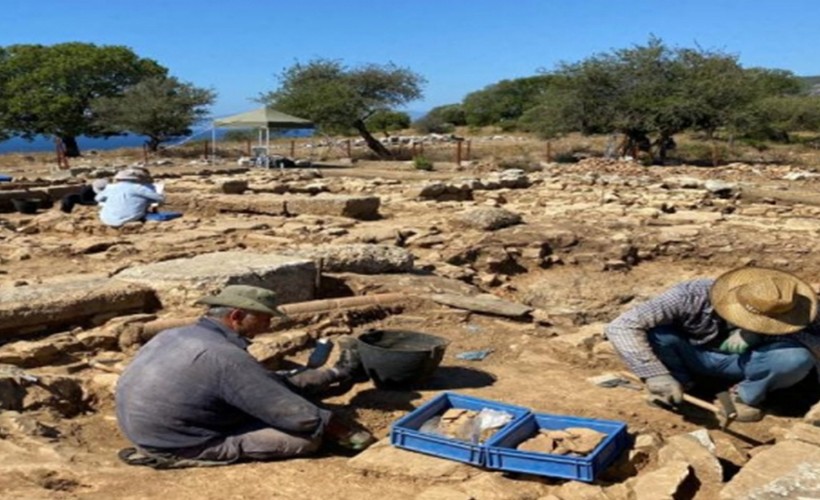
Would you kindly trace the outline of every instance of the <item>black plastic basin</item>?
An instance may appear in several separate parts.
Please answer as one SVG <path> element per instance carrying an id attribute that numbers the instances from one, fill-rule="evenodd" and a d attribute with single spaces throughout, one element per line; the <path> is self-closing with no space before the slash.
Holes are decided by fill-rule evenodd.
<path id="1" fill-rule="evenodd" d="M 19 213 L 28 214 L 35 214 L 41 206 L 40 200 L 35 198 L 15 198 L 11 200 L 14 207 Z"/>
<path id="2" fill-rule="evenodd" d="M 358 347 L 364 369 L 378 388 L 403 388 L 423 382 L 431 376 L 441 362 L 449 341 L 443 338 L 428 334 L 410 331 L 396 330 L 371 330 L 358 336 Z"/>

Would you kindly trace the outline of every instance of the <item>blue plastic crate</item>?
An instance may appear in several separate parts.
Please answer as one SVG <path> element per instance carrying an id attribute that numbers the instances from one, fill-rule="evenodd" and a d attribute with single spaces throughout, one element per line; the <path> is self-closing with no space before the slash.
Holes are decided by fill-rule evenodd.
<path id="1" fill-rule="evenodd" d="M 623 451 L 629 447 L 630 441 L 625 423 L 614 421 L 544 414 L 530 414 L 495 435 L 486 443 L 487 451 L 486 467 L 493 469 L 590 482 L 617 459 Z M 589 454 L 583 457 L 574 457 L 525 451 L 514 449 L 522 442 L 536 435 L 540 429 L 559 430 L 570 427 L 584 427 L 607 434 L 606 438 Z"/>
<path id="2" fill-rule="evenodd" d="M 444 392 L 407 415 L 398 420 L 392 425 L 390 434 L 391 444 L 397 447 L 435 456 L 467 463 L 478 466 L 484 466 L 486 451 L 484 444 L 475 444 L 419 431 L 420 427 L 431 418 L 441 414 L 451 408 L 479 411 L 486 408 L 508 412 L 513 415 L 513 420 L 501 428 L 496 434 L 501 432 L 531 413 L 525 408 L 449 392 Z"/>

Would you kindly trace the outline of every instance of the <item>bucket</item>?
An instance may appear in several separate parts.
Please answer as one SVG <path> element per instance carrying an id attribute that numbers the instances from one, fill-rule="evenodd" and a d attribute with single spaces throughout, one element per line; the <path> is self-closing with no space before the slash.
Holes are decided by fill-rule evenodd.
<path id="1" fill-rule="evenodd" d="M 15 198 L 11 200 L 14 207 L 19 213 L 28 214 L 35 214 L 40 207 L 40 200 L 36 198 Z"/>
<path id="2" fill-rule="evenodd" d="M 420 383 L 429 378 L 440 364 L 449 341 L 443 338 L 428 334 L 401 330 L 371 330 L 358 336 L 358 348 L 365 371 L 378 388 L 405 387 Z"/>

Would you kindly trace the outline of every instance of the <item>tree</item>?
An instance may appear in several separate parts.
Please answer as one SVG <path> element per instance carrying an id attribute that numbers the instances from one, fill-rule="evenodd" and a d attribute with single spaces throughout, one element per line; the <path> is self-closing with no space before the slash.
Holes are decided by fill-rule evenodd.
<path id="1" fill-rule="evenodd" d="M 116 96 L 145 77 L 165 75 L 167 70 L 152 60 L 139 57 L 125 46 L 98 46 L 86 43 L 72 42 L 50 46 L 36 45 L 13 45 L 5 48 L 0 55 L 0 93 L 3 103 L 0 108 L 0 130 L 6 130 L 26 138 L 41 134 L 57 136 L 65 143 L 67 156 L 76 157 L 80 154 L 76 139 L 80 135 L 95 137 L 112 135 L 112 131 L 102 128 L 95 123 L 90 108 L 91 101 L 97 98 Z"/>
<path id="2" fill-rule="evenodd" d="M 413 125 L 415 129 L 422 133 L 449 133 L 454 131 L 456 126 L 461 126 L 466 125 L 466 119 L 462 104 L 448 104 L 450 105 L 439 106 L 432 109 L 427 114 L 416 121 Z"/>
<path id="3" fill-rule="evenodd" d="M 382 132 L 387 137 L 389 137 L 389 132 L 409 128 L 411 121 L 410 116 L 405 112 L 386 110 L 379 110 L 372 115 L 365 121 L 368 128 Z"/>
<path id="4" fill-rule="evenodd" d="M 577 63 L 560 65 L 553 75 L 555 79 L 536 108 L 529 111 L 523 121 L 531 128 L 547 135 L 575 129 L 584 133 L 619 132 L 625 136 L 621 153 L 630 153 L 636 148 L 650 153 L 655 161 L 663 163 L 670 148 L 674 146 L 674 135 L 686 129 L 700 129 L 711 135 L 719 128 L 727 124 L 735 112 L 754 98 L 755 93 L 748 90 L 748 78 L 734 56 L 701 49 L 671 49 L 653 36 L 646 45 L 594 56 Z"/>
<path id="5" fill-rule="evenodd" d="M 175 137 L 189 135 L 191 131 L 190 127 L 208 116 L 209 112 L 207 106 L 213 104 L 216 96 L 213 90 L 198 88 L 189 83 L 180 82 L 176 77 L 157 76 L 144 79 L 125 90 L 123 95 L 115 97 L 100 97 L 91 102 L 91 109 L 96 125 L 103 129 L 121 132 L 130 132 L 148 137 L 148 146 L 151 151 L 156 151 L 159 145 Z"/>
<path id="6" fill-rule="evenodd" d="M 261 96 L 259 101 L 285 112 L 310 119 L 322 130 L 328 133 L 345 133 L 352 129 L 356 130 L 365 141 L 369 148 L 382 158 L 392 158 L 390 151 L 374 138 L 367 127 L 366 120 L 377 112 L 389 110 L 406 104 L 422 97 L 421 87 L 425 82 L 424 78 L 408 69 L 389 64 L 385 65 L 368 64 L 355 68 L 348 68 L 337 60 L 317 59 L 304 64 L 297 63 L 283 71 L 280 76 L 280 87 Z"/>
<path id="7" fill-rule="evenodd" d="M 551 84 L 552 76 L 548 75 L 539 75 L 537 76 L 501 81 L 469 94 L 463 99 L 462 108 L 465 118 L 466 124 L 472 126 L 479 126 L 499 125 L 506 128 L 514 126 L 518 119 L 529 109 L 536 105 L 540 97 Z"/>

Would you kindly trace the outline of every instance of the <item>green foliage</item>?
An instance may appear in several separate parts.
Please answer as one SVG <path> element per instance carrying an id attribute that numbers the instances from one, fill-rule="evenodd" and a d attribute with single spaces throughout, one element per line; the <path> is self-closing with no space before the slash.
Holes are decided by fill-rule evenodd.
<path id="1" fill-rule="evenodd" d="M 462 108 L 467 125 L 480 127 L 499 124 L 503 121 L 507 123 L 515 123 L 524 113 L 528 109 L 537 104 L 540 97 L 550 87 L 553 77 L 549 75 L 540 75 L 531 77 L 509 80 L 504 80 L 467 95 L 463 101 Z"/>
<path id="2" fill-rule="evenodd" d="M 630 153 L 635 149 L 649 153 L 654 161 L 664 162 L 670 149 L 674 144 L 673 135 L 688 129 L 704 131 L 709 138 L 720 128 L 731 127 L 737 130 L 749 129 L 763 117 L 762 111 L 749 108 L 752 104 L 770 96 L 795 94 L 801 89 L 799 82 L 790 72 L 775 70 L 745 70 L 738 64 L 736 56 L 700 49 L 669 48 L 659 39 L 652 37 L 646 45 L 596 55 L 576 63 L 559 65 L 536 105 L 526 111 L 520 120 L 521 126 L 544 137 L 554 137 L 567 132 L 578 131 L 585 134 L 619 132 L 626 138 L 621 147 L 621 153 Z"/>
<path id="3" fill-rule="evenodd" d="M 413 123 L 413 128 L 423 134 L 434 133 L 443 134 L 452 133 L 456 126 L 461 126 L 466 125 L 466 120 L 463 108 L 460 104 L 451 104 L 434 108 L 425 115 Z"/>
<path id="4" fill-rule="evenodd" d="M 418 170 L 428 171 L 432 171 L 434 168 L 433 162 L 424 156 L 417 156 L 412 159 L 414 168 Z"/>
<path id="5" fill-rule="evenodd" d="M 310 119 L 324 132 L 329 134 L 342 133 L 355 129 L 365 140 L 370 148 L 382 157 L 390 157 L 391 153 L 373 138 L 364 121 L 379 111 L 393 109 L 422 97 L 421 87 L 425 82 L 424 78 L 408 69 L 389 64 L 385 65 L 368 64 L 354 68 L 348 68 L 337 60 L 317 59 L 304 64 L 297 63 L 281 72 L 279 89 L 261 95 L 260 101 L 282 111 Z"/>
<path id="6" fill-rule="evenodd" d="M 413 128 L 418 132 L 422 134 L 428 134 L 432 133 L 439 134 L 447 134 L 455 131 L 455 126 L 451 123 L 443 121 L 440 117 L 431 114 L 427 114 L 413 123 Z"/>
<path id="7" fill-rule="evenodd" d="M 111 135 L 112 131 L 97 124 L 90 111 L 90 103 L 94 98 L 118 96 L 145 77 L 166 75 L 167 70 L 153 60 L 141 58 L 125 46 L 98 46 L 86 43 L 72 42 L 50 46 L 36 45 L 14 45 L 6 47 L 0 53 L 0 94 L 4 97 L 0 102 L 0 129 L 28 138 L 41 134 L 58 136 L 65 142 L 70 156 L 80 155 L 76 143 L 76 136 L 83 135 L 95 137 Z"/>
<path id="8" fill-rule="evenodd" d="M 410 127 L 411 120 L 409 115 L 404 112 L 388 110 L 379 110 L 364 121 L 369 129 L 382 132 L 387 136 L 389 131 L 395 131 L 405 129 Z"/>
<path id="9" fill-rule="evenodd" d="M 173 77 L 159 76 L 144 79 L 138 83 L 126 89 L 120 97 L 101 97 L 91 102 L 91 110 L 96 119 L 95 123 L 101 128 L 122 133 L 127 132 L 147 136 L 149 149 L 155 152 L 159 144 L 173 138 L 190 134 L 192 125 L 207 117 L 208 113 L 207 106 L 211 105 L 216 97 L 213 91 L 196 87 L 189 83 L 184 83 Z"/>

